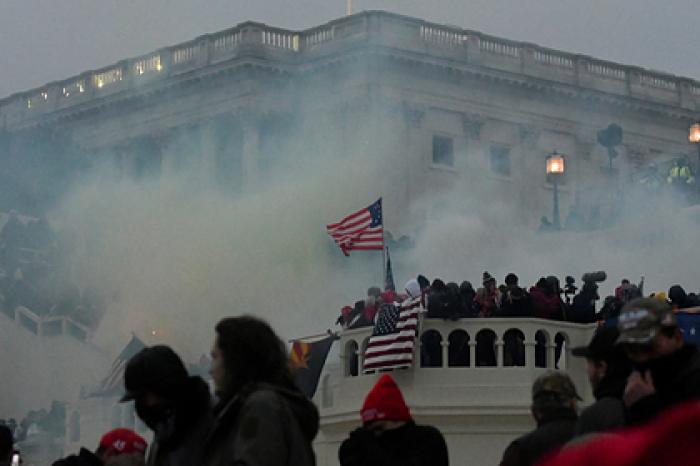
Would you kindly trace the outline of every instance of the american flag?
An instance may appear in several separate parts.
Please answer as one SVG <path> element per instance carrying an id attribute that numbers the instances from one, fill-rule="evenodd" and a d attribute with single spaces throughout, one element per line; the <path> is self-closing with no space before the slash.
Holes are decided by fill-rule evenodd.
<path id="1" fill-rule="evenodd" d="M 392 306 L 387 306 L 377 315 L 377 319 L 372 336 L 370 337 L 364 357 L 363 373 L 369 373 L 375 371 L 411 367 L 413 360 L 413 353 L 418 326 L 418 318 L 421 305 L 420 297 L 407 299 L 400 307 Z"/>
<path id="2" fill-rule="evenodd" d="M 106 397 L 118 394 L 123 390 L 123 384 L 125 369 L 128 362 L 132 357 L 147 346 L 136 336 L 132 334 L 132 338 L 113 363 L 109 372 L 106 377 L 102 380 L 97 389 L 87 396 L 90 397 Z"/>
<path id="3" fill-rule="evenodd" d="M 327 230 L 329 234 L 347 257 L 351 250 L 383 250 L 384 245 L 383 240 L 383 225 L 382 202 L 381 198 L 368 207 L 349 215 L 338 222 L 327 225 Z"/>

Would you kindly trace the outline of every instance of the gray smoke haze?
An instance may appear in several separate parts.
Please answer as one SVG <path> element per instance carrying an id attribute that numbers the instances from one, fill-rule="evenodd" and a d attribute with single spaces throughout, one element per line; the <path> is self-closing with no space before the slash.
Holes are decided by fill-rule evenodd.
<path id="1" fill-rule="evenodd" d="M 345 0 L 301 0 L 293 2 L 278 0 L 251 2 L 227 0 L 209 0 L 204 4 L 187 0 L 108 0 L 97 2 L 89 0 L 2 0 L 0 6 L 0 96 L 4 96 L 116 62 L 124 58 L 146 53 L 161 47 L 188 40 L 205 33 L 224 29 L 249 19 L 285 28 L 307 28 L 342 16 L 345 11 Z M 353 0 L 354 11 L 381 9 L 551 47 L 696 78 L 700 78 L 700 63 L 695 59 L 697 46 L 697 2 L 693 0 L 669 0 L 662 2 L 647 0 L 496 0 L 442 0 L 435 2 L 416 0 Z"/>

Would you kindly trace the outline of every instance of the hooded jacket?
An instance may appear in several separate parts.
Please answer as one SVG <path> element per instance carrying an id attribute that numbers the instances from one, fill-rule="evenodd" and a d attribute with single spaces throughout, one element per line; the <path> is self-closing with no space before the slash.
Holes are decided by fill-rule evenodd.
<path id="1" fill-rule="evenodd" d="M 211 399 L 208 386 L 204 380 L 197 376 L 191 376 L 188 381 L 182 403 L 176 406 L 173 421 L 174 429 L 170 432 L 156 431 L 147 457 L 146 466 L 188 466 L 200 462 L 202 455 L 202 444 L 212 421 L 212 414 Z"/>
<path id="2" fill-rule="evenodd" d="M 628 420 L 630 424 L 641 424 L 650 420 L 661 411 L 681 402 L 700 399 L 700 351 L 696 345 L 685 344 L 682 348 L 670 355 L 653 360 L 649 365 L 654 383 L 655 393 L 639 400 L 628 408 Z"/>
<path id="3" fill-rule="evenodd" d="M 366 398 L 361 411 L 361 416 L 364 426 L 354 430 L 342 444 L 338 453 L 341 466 L 448 466 L 447 448 L 442 434 L 435 427 L 416 425 L 413 421 L 408 407 L 396 383 L 388 374 L 384 374 L 377 382 Z M 382 430 L 374 430 L 370 428 L 372 421 L 402 421 L 404 424 L 397 428 Z"/>
<path id="4" fill-rule="evenodd" d="M 513 441 L 507 448 L 499 466 L 526 466 L 535 465 L 542 457 L 566 444 L 573 436 L 577 417 L 576 412 L 568 407 L 554 410 L 538 421 L 538 427 L 533 431 Z"/>
<path id="5" fill-rule="evenodd" d="M 315 457 L 311 444 L 318 431 L 319 423 L 319 415 L 315 406 L 298 390 L 260 383 L 247 386 L 231 399 L 217 407 L 213 426 L 205 443 L 205 456 L 202 465 L 207 466 L 315 466 Z"/>
<path id="6" fill-rule="evenodd" d="M 626 421 L 625 408 L 622 399 L 626 383 L 626 377 L 610 377 L 606 376 L 600 382 L 599 386 L 594 392 L 594 396 L 596 400 L 593 404 L 582 411 L 577 422 L 575 432 L 575 436 L 579 436 L 599 432 L 604 432 L 625 426 Z"/>

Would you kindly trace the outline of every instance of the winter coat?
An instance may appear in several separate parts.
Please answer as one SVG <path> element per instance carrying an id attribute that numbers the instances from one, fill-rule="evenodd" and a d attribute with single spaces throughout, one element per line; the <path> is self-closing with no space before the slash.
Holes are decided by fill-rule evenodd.
<path id="1" fill-rule="evenodd" d="M 560 297 L 555 294 L 547 294 L 541 287 L 534 286 L 529 289 L 534 316 L 540 318 L 556 320 L 564 320 L 563 305 Z"/>
<path id="2" fill-rule="evenodd" d="M 649 365 L 655 389 L 655 393 L 639 400 L 628 408 L 628 423 L 633 424 L 645 423 L 662 411 L 681 402 L 700 399 L 700 351 L 696 345 L 685 344 L 682 348 L 670 355 L 653 360 Z"/>
<path id="3" fill-rule="evenodd" d="M 497 288 L 489 292 L 486 288 L 479 288 L 476 293 L 475 301 L 479 308 L 479 317 L 491 317 L 500 302 L 500 293 Z"/>
<path id="4" fill-rule="evenodd" d="M 532 317 L 533 313 L 530 296 L 525 289 L 516 286 L 512 286 L 507 288 L 506 292 L 502 294 L 500 308 L 495 315 L 499 317 Z"/>
<path id="5" fill-rule="evenodd" d="M 577 418 L 575 410 L 568 408 L 553 411 L 538 422 L 538 427 L 533 431 L 513 441 L 505 451 L 500 466 L 529 466 L 534 465 L 546 454 L 556 450 L 569 441 L 573 436 Z"/>
<path id="6" fill-rule="evenodd" d="M 314 466 L 316 462 L 311 443 L 318 432 L 319 422 L 318 410 L 303 394 L 294 388 L 287 388 L 266 384 L 253 384 L 244 388 L 230 400 L 217 407 L 213 426 L 205 443 L 205 456 L 202 466 Z"/>
<path id="7" fill-rule="evenodd" d="M 385 431 L 378 435 L 363 427 L 356 429 L 341 445 L 338 454 L 341 466 L 448 466 L 447 446 L 443 437 L 439 430 L 431 426 L 416 425 L 412 420 L 401 427 Z"/>
<path id="8" fill-rule="evenodd" d="M 211 426 L 213 417 L 212 412 L 211 399 L 208 386 L 201 377 L 194 376 L 189 378 L 189 384 L 183 404 L 175 407 L 175 431 L 166 437 L 155 432 L 153 441 L 149 450 L 145 466 L 188 466 L 201 463 L 203 452 L 202 445 Z"/>
<path id="9" fill-rule="evenodd" d="M 600 382 L 598 387 L 594 393 L 596 401 L 590 406 L 583 410 L 580 414 L 576 425 L 575 436 L 580 436 L 593 433 L 602 432 L 606 432 L 624 426 L 626 422 L 625 413 L 625 407 L 622 399 L 626 383 L 626 378 L 622 377 L 604 377 Z"/>
<path id="10" fill-rule="evenodd" d="M 81 448 L 78 455 L 71 455 L 63 459 L 54 462 L 52 466 L 103 466 L 103 464 L 99 457 L 98 457 L 93 453 L 85 448 Z"/>

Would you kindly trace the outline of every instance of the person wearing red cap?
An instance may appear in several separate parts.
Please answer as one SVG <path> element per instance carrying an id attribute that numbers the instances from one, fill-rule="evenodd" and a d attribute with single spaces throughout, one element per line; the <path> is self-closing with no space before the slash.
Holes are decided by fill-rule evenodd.
<path id="1" fill-rule="evenodd" d="M 78 455 L 71 455 L 66 458 L 54 462 L 52 466 L 115 466 L 119 465 L 142 466 L 145 462 L 145 456 L 147 448 L 147 442 L 140 436 L 131 430 L 123 428 L 117 428 L 105 434 L 101 439 L 97 449 L 94 453 L 84 448 L 81 449 Z"/>
<path id="2" fill-rule="evenodd" d="M 415 424 L 399 388 L 390 375 L 384 373 L 366 398 L 361 411 L 363 426 L 351 432 L 349 438 L 344 441 L 339 450 L 339 462 L 343 466 L 448 466 L 448 456 L 446 443 L 439 430 L 431 426 Z"/>

